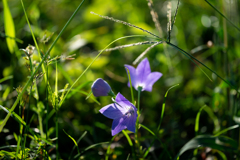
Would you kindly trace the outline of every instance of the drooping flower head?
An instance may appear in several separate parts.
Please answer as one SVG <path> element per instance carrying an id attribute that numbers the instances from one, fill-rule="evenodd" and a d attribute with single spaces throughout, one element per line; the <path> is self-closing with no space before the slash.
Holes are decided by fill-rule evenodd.
<path id="1" fill-rule="evenodd" d="M 152 91 L 152 87 L 155 82 L 162 76 L 162 73 L 158 72 L 151 72 L 151 70 L 148 59 L 146 58 L 139 63 L 139 64 L 136 69 L 132 66 L 128 65 L 124 65 L 129 71 L 132 85 L 137 91 L 139 86 L 140 87 L 141 87 L 143 92 L 145 90 L 150 92 Z M 128 85 L 130 88 L 130 84 L 128 81 Z"/>
<path id="2" fill-rule="evenodd" d="M 111 88 L 107 82 L 100 78 L 98 78 L 98 79 L 94 81 L 91 87 L 93 95 L 96 97 L 102 96 L 106 96 L 111 95 L 109 96 L 114 96 L 114 94 L 111 89 Z"/>
<path id="3" fill-rule="evenodd" d="M 130 131 L 135 132 L 135 125 L 137 117 L 137 108 L 131 103 L 120 93 L 118 93 L 115 100 L 115 103 L 110 104 L 104 107 L 99 110 L 103 115 L 111 119 L 113 119 L 112 128 L 112 136 L 113 136 L 120 132 L 124 129 L 128 129 Z"/>

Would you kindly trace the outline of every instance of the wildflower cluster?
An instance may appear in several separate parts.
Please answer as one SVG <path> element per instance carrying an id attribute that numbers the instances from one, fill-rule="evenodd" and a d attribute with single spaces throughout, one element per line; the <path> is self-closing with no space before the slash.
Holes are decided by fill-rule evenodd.
<path id="1" fill-rule="evenodd" d="M 120 93 L 118 93 L 115 97 L 115 95 L 110 86 L 107 82 L 100 78 L 98 78 L 92 85 L 91 90 L 92 88 L 92 92 L 95 97 L 104 96 L 112 96 L 112 99 L 113 103 L 108 105 L 104 107 L 99 110 L 103 115 L 111 119 L 113 119 L 112 128 L 112 136 L 113 136 L 125 129 L 127 129 L 130 131 L 135 133 L 136 127 L 136 122 L 139 115 L 138 113 L 138 109 Z M 147 91 L 151 92 L 153 84 L 162 76 L 162 73 L 158 72 L 151 72 L 150 66 L 149 62 L 147 58 L 144 58 L 139 64 L 136 69 L 132 66 L 128 65 L 123 65 L 126 67 L 126 71 L 129 70 L 131 82 L 133 87 L 138 91 Z M 130 88 L 130 81 L 129 79 L 128 85 Z"/>

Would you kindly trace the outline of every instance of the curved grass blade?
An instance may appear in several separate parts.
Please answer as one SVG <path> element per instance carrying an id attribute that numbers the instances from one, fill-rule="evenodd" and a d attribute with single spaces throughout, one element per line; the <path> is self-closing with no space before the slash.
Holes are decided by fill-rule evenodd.
<path id="1" fill-rule="evenodd" d="M 218 119 L 214 114 L 211 108 L 205 105 L 199 110 L 199 112 L 197 114 L 195 124 L 195 133 L 197 137 L 199 129 L 200 115 L 202 110 L 204 110 L 208 113 L 209 117 L 213 120 L 214 126 L 214 133 L 219 131 L 220 129 L 220 125 Z"/>
<path id="2" fill-rule="evenodd" d="M 57 37 L 52 44 L 48 50 L 45 55 L 42 59 L 42 60 L 36 68 L 33 74 L 32 74 L 30 78 L 27 82 L 22 91 L 19 95 L 17 99 L 14 103 L 10 110 L 10 111 L 2 122 L 0 126 L 0 133 L 1 133 L 3 128 L 6 124 L 6 123 L 11 115 L 12 111 L 13 112 L 20 100 L 23 95 L 23 94 L 27 89 L 27 88 L 31 83 L 32 82 L 34 77 L 42 65 L 43 63 L 47 58 L 50 53 L 50 52 L 58 40 L 61 36 L 62 34 L 70 23 L 71 21 L 74 17 L 82 5 L 85 0 L 83 0 L 74 12 L 65 25 L 58 35 Z"/>
<path id="3" fill-rule="evenodd" d="M 203 136 L 198 136 L 194 138 L 188 142 L 181 148 L 179 152 L 175 158 L 175 160 L 179 158 L 182 154 L 188 150 L 193 149 L 200 147 L 207 147 L 218 150 L 226 152 L 238 152 L 238 145 L 236 141 L 232 139 L 225 137 L 217 137 L 206 135 L 201 135 Z"/>
<path id="4" fill-rule="evenodd" d="M 126 132 L 125 130 L 122 130 L 123 133 L 127 139 L 128 142 L 132 150 L 133 158 L 136 159 L 136 157 L 134 147 L 132 142 L 129 136 Z"/>
<path id="5" fill-rule="evenodd" d="M 9 75 L 11 76 L 3 77 L 5 78 L 0 79 L 0 83 L 4 82 L 5 81 L 13 78 L 13 75 Z"/>
<path id="6" fill-rule="evenodd" d="M 166 147 L 166 145 L 161 141 L 159 137 L 155 135 L 155 133 L 145 126 L 141 124 L 138 124 L 142 127 L 154 136 L 161 144 L 164 149 L 167 153 L 170 159 L 172 159 L 172 158 Z"/>
<path id="7" fill-rule="evenodd" d="M 223 17 L 234 27 L 239 31 L 240 31 L 240 28 L 238 27 L 232 22 L 224 15 L 215 7 L 207 0 L 205 0 L 209 5 Z"/>
<path id="8" fill-rule="evenodd" d="M 100 142 L 102 143 L 97 143 L 89 146 L 89 147 L 86 148 L 78 154 L 74 156 L 74 159 L 78 158 L 78 157 L 88 150 L 93 148 L 99 145 L 106 144 L 110 143 L 108 142 Z"/>
<path id="9" fill-rule="evenodd" d="M 14 37 L 15 39 L 15 28 L 12 16 L 8 5 L 7 0 L 3 0 L 3 5 L 4 21 L 4 26 L 6 35 L 10 37 L 6 37 L 7 45 L 10 52 L 10 53 L 14 53 L 15 48 L 17 44 L 16 43 Z M 13 38 L 8 38 L 11 37 Z"/>
<path id="10" fill-rule="evenodd" d="M 199 135 L 198 134 L 199 128 L 199 123 L 201 111 L 205 108 L 203 107 L 207 107 L 206 106 L 205 104 L 204 106 L 200 108 L 197 114 L 195 121 L 195 136 Z"/>
<path id="11" fill-rule="evenodd" d="M 84 136 L 88 133 L 87 132 L 86 130 L 77 141 L 77 144 L 81 141 L 83 137 L 86 137 Z M 73 146 L 75 147 L 73 147 L 69 156 L 69 160 L 71 159 L 71 156 L 73 152 L 76 147 L 76 145 Z"/>
<path id="12" fill-rule="evenodd" d="M 77 142 L 76 142 L 74 138 L 70 135 L 63 129 L 64 133 L 72 140 L 77 148 L 78 153 L 80 153 Z"/>
<path id="13" fill-rule="evenodd" d="M 214 136 L 218 136 L 227 132 L 228 131 L 232 130 L 233 129 L 239 128 L 239 125 L 235 125 L 230 127 L 229 127 L 215 134 Z"/>
<path id="14" fill-rule="evenodd" d="M 165 94 L 164 100 L 162 106 L 161 118 L 157 129 L 159 131 L 162 121 L 165 109 L 165 104 L 168 92 L 173 88 L 179 85 L 180 84 L 177 84 L 169 88 Z"/>

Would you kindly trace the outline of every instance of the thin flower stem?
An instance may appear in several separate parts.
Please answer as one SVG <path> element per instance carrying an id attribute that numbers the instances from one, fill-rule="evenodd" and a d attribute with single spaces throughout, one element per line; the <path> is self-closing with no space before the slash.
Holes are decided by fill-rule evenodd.
<path id="1" fill-rule="evenodd" d="M 131 94 L 132 100 L 132 104 L 134 104 L 134 96 L 132 86 L 131 79 L 129 71 L 127 67 L 125 67 L 127 71 L 129 81 L 130 85 Z"/>
<path id="2" fill-rule="evenodd" d="M 142 90 L 142 87 L 138 87 L 138 105 L 137 103 L 138 112 L 137 110 L 138 114 L 136 122 L 135 137 L 135 142 L 138 148 L 140 153 L 141 153 L 140 144 L 138 138 L 138 132 L 139 124 L 140 110 L 139 111 L 140 107 L 140 94 Z"/>
<path id="3" fill-rule="evenodd" d="M 56 139 L 57 137 L 56 144 L 56 158 L 57 160 L 59 159 L 58 144 L 58 138 L 59 140 L 58 133 L 58 111 L 59 107 L 58 103 L 59 105 L 58 100 L 58 74 L 57 65 L 57 61 L 56 63 L 56 73 L 55 88 L 55 94 L 54 92 L 55 96 L 55 103 L 56 117 Z"/>
<path id="4" fill-rule="evenodd" d="M 46 139 L 48 139 L 48 120 L 49 112 L 48 97 L 48 84 L 47 82 L 46 85 L 46 105 L 47 109 L 46 120 Z M 46 75 L 47 81 L 48 83 L 48 65 L 46 65 Z"/>

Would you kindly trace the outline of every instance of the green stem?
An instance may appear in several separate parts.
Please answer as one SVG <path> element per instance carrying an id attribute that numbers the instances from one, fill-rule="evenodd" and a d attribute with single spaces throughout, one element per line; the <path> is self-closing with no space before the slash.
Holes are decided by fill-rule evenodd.
<path id="1" fill-rule="evenodd" d="M 48 120 L 49 112 L 48 97 L 48 84 L 47 82 L 46 85 L 46 105 L 47 109 L 46 120 L 46 139 L 48 139 Z M 47 81 L 48 83 L 48 64 L 46 67 L 46 73 Z"/>
<path id="2" fill-rule="evenodd" d="M 140 143 L 139 144 L 138 133 L 139 124 L 140 110 L 140 96 L 142 89 L 142 87 L 138 87 L 138 102 L 137 106 L 138 112 L 137 110 L 138 114 L 136 122 L 135 137 L 135 142 L 139 150 L 140 155 L 141 154 Z"/>
<path id="3" fill-rule="evenodd" d="M 37 67 L 35 71 L 31 76 L 29 80 L 27 82 L 22 91 L 19 95 L 17 99 L 14 103 L 9 112 L 5 118 L 2 122 L 0 126 L 0 132 L 1 134 L 2 130 L 6 124 L 11 115 L 12 111 L 13 112 L 17 105 L 20 99 L 23 95 L 23 94 L 26 90 L 28 86 L 29 86 L 33 79 L 36 74 L 45 60 L 46 60 L 50 53 L 50 52 L 55 45 L 56 43 L 63 33 L 74 17 L 82 5 L 85 0 L 83 0 L 81 3 L 70 18 L 67 22 L 63 28 L 60 32 L 59 34 L 50 47 L 43 58 L 42 59 L 42 60 Z M 23 3 L 22 4 L 23 6 Z"/>
<path id="4" fill-rule="evenodd" d="M 56 125 L 56 139 L 57 137 L 56 142 L 56 159 L 58 160 L 59 158 L 58 145 L 58 138 L 59 140 L 58 133 L 58 112 L 56 109 L 56 123 L 55 121 Z M 55 107 L 57 107 L 56 105 Z"/>
<path id="5" fill-rule="evenodd" d="M 202 70 L 205 75 L 212 81 L 206 73 L 191 59 L 194 59 L 195 60 L 206 68 L 213 73 L 222 80 L 226 83 L 232 88 L 236 90 L 238 92 L 239 92 L 237 88 L 232 85 L 226 80 L 220 76 L 214 71 L 200 61 L 190 54 L 180 48 L 175 45 L 171 43 L 165 42 L 178 50 L 186 56 L 188 57 L 189 56 L 191 61 L 195 63 L 197 66 L 198 67 Z"/>
<path id="6" fill-rule="evenodd" d="M 132 86 L 131 79 L 129 71 L 127 67 L 125 67 L 127 71 L 129 81 L 130 85 L 130 88 L 132 100 L 132 104 L 134 104 L 134 96 Z"/>

